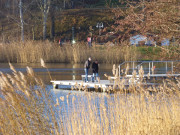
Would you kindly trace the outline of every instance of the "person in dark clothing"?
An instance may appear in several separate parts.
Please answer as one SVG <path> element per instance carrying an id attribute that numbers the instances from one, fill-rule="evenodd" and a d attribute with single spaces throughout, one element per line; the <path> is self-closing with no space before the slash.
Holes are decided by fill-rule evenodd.
<path id="1" fill-rule="evenodd" d="M 88 71 L 90 67 L 91 63 L 91 58 L 89 57 L 87 61 L 86 61 L 84 65 L 85 75 L 85 82 L 88 82 Z"/>
<path id="2" fill-rule="evenodd" d="M 92 66 L 93 74 L 92 81 L 93 83 L 96 79 L 96 83 L 98 80 L 97 81 L 98 75 L 98 69 L 99 69 L 98 65 L 98 61 L 96 60 L 97 61 L 93 62 Z"/>

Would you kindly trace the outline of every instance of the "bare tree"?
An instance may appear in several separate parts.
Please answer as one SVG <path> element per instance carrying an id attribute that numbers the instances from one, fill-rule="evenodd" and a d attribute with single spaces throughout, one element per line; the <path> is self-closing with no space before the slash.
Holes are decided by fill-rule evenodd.
<path id="1" fill-rule="evenodd" d="M 17 9 L 16 11 L 17 8 L 18 0 L 13 0 L 12 3 L 13 1 L 12 7 L 14 16 L 17 12 L 16 13 Z"/>
<path id="2" fill-rule="evenodd" d="M 43 40 L 47 39 L 46 38 L 46 34 L 47 24 L 47 19 L 50 7 L 50 0 L 44 0 L 43 5 L 43 11 L 42 9 L 43 13 Z"/>
<path id="3" fill-rule="evenodd" d="M 51 21 L 50 26 L 51 24 L 50 29 L 50 38 L 53 39 L 55 35 L 55 13 L 56 5 L 55 7 L 56 3 L 55 0 L 51 2 L 50 15 L 50 19 Z"/>
<path id="4" fill-rule="evenodd" d="M 117 32 L 121 33 L 119 39 L 120 37 L 121 41 L 128 39 L 128 41 L 130 36 L 133 31 L 146 35 L 148 33 L 155 35 L 157 35 L 160 39 L 164 37 L 167 38 L 177 37 L 180 33 L 180 15 L 179 0 L 167 0 L 169 1 L 153 0 L 149 1 L 141 0 L 140 2 L 136 3 L 128 2 L 128 3 L 125 9 L 120 8 L 114 9 L 115 19 L 115 28 Z"/>
<path id="5" fill-rule="evenodd" d="M 21 26 L 20 24 L 21 28 L 21 39 L 23 43 L 24 41 L 24 27 L 23 14 L 23 7 L 22 9 L 23 5 L 22 0 L 19 0 L 19 4 L 20 14 L 20 18 Z"/>
<path id="6" fill-rule="evenodd" d="M 111 6 L 112 2 L 111 4 L 112 0 L 105 0 L 106 6 L 107 7 L 111 7 Z"/>
<path id="7" fill-rule="evenodd" d="M 50 35 L 51 39 L 53 39 L 55 34 L 55 15 L 56 9 L 61 9 L 65 8 L 63 9 L 67 8 L 65 6 L 66 2 L 68 2 L 71 0 L 37 0 L 37 1 L 42 13 L 43 23 L 43 40 L 47 39 L 46 38 L 46 34 L 47 24 L 48 15 L 50 15 L 50 21 L 51 21 L 50 25 L 51 23 L 50 28 Z"/>
<path id="8" fill-rule="evenodd" d="M 47 39 L 46 38 L 47 24 L 48 12 L 49 14 L 51 0 L 37 0 L 38 2 L 38 4 L 40 8 L 42 13 L 43 23 L 43 40 Z"/>

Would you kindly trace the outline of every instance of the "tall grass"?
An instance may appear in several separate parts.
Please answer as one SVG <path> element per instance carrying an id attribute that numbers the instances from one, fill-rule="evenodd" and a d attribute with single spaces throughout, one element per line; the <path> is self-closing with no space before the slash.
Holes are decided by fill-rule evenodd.
<path id="1" fill-rule="evenodd" d="M 144 135 L 148 134 L 155 135 L 180 135 L 180 97 L 179 91 L 177 95 L 173 94 L 167 94 L 163 92 L 160 92 L 155 94 L 144 93 L 136 94 L 129 94 L 125 95 L 120 93 L 116 93 L 115 95 L 102 94 L 94 93 L 86 93 L 84 99 L 80 96 L 76 95 L 72 97 L 72 103 L 68 103 L 69 108 L 73 108 L 71 112 L 66 112 L 68 113 L 64 119 L 65 123 L 63 125 L 64 129 L 64 134 L 95 134 L 99 135 L 102 134 L 107 135 L 111 134 L 116 135 L 137 135 L 141 134 Z M 68 104 L 66 102 L 70 102 L 70 98 L 66 97 L 64 98 L 67 99 L 60 102 L 65 102 L 64 104 Z"/>
<path id="2" fill-rule="evenodd" d="M 117 85 L 120 91 L 114 94 L 88 93 L 84 93 L 84 96 L 77 94 L 72 95 L 70 99 L 68 95 L 65 97 L 60 97 L 61 101 L 61 105 L 68 106 L 67 108 L 73 108 L 67 112 L 66 117 L 61 117 L 65 123 L 63 123 L 64 134 L 102 134 L 107 135 L 111 134 L 116 135 L 125 135 L 123 134 L 132 135 L 138 135 L 140 134 L 145 135 L 149 134 L 154 135 L 179 135 L 180 133 L 180 79 L 176 78 L 175 80 L 165 80 L 163 84 L 159 86 L 153 87 L 144 87 L 142 84 L 143 78 L 142 78 L 140 82 L 135 84 L 133 83 L 126 89 L 124 85 L 124 80 L 116 80 L 115 85 Z M 140 69 L 141 74 L 143 75 L 143 71 L 144 70 Z M 110 91 L 117 87 L 109 88 Z M 116 70 L 113 74 L 116 76 Z"/>
<path id="3" fill-rule="evenodd" d="M 180 58 L 180 51 L 179 53 L 180 46 L 169 47 L 169 48 L 160 47 L 154 48 L 156 47 L 139 47 L 127 46 L 128 43 L 124 43 L 120 45 L 112 46 L 108 45 L 108 43 L 105 45 L 98 46 L 94 45 L 93 47 L 89 48 L 85 42 L 80 42 L 73 45 L 73 46 L 69 43 L 64 44 L 62 48 L 56 43 L 51 42 L 47 41 L 41 42 L 43 41 L 27 41 L 24 43 L 17 42 L 6 44 L 1 44 L 0 47 L 0 62 L 26 63 L 35 63 L 39 62 L 40 58 L 44 58 L 45 62 L 53 63 L 57 62 L 68 63 L 84 63 L 84 62 L 87 58 L 91 56 L 93 59 L 97 59 L 100 63 L 120 63 L 123 61 L 149 60 L 178 59 Z"/>
<path id="4" fill-rule="evenodd" d="M 140 85 L 132 85 L 122 93 L 122 91 L 115 94 L 95 93 L 86 92 L 82 93 L 69 93 L 68 95 L 59 97 L 56 100 L 56 105 L 50 91 L 45 89 L 45 87 L 41 79 L 37 77 L 31 68 L 27 66 L 27 75 L 16 71 L 10 63 L 10 67 L 13 73 L 12 75 L 1 73 L 0 78 L 0 134 L 6 135 L 13 134 L 58 134 L 56 135 L 63 134 L 68 135 L 75 134 L 103 134 L 107 135 L 111 134 L 115 135 L 124 134 L 130 134 L 134 135 L 141 134 L 145 135 L 146 134 L 159 135 L 163 134 L 172 135 L 180 135 L 180 78 L 174 81 L 166 80 L 160 87 L 145 88 Z M 58 109 L 60 112 L 56 113 Z M 124 90 L 124 87 L 120 88 Z M 131 91 L 131 93 L 127 92 Z"/>
<path id="5" fill-rule="evenodd" d="M 39 62 L 40 58 L 43 58 L 45 62 L 54 62 L 75 63 L 84 63 L 84 62 L 87 58 L 91 56 L 93 59 L 97 59 L 99 62 L 106 63 L 121 63 L 122 61 L 129 60 L 136 60 L 138 57 L 138 55 L 135 48 L 128 47 L 128 46 L 124 47 L 118 46 L 110 47 L 106 46 L 98 47 L 95 46 L 90 48 L 84 42 L 82 43 L 78 43 L 72 46 L 72 45 L 67 43 L 62 46 L 64 47 L 61 47 L 57 44 L 52 42 L 46 41 L 45 42 L 39 41 L 27 41 L 24 43 L 18 43 L 16 42 L 8 44 L 2 44 L 0 47 L 0 62 L 4 62 L 25 63 L 34 63 Z"/>
<path id="6" fill-rule="evenodd" d="M 0 78 L 0 134 L 2 135 L 19 134 L 17 135 L 26 134 L 55 134 L 59 132 L 59 126 L 56 119 L 54 105 L 50 92 L 45 90 L 45 86 L 42 81 L 41 79 L 36 76 L 31 68 L 27 67 L 27 76 L 20 72 L 17 72 L 11 64 L 10 65 L 10 66 L 13 72 L 13 75 L 1 73 Z"/>

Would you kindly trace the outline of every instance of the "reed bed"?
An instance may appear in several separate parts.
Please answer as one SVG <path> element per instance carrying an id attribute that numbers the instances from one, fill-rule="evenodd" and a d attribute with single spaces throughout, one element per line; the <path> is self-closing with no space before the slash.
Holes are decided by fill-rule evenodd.
<path id="1" fill-rule="evenodd" d="M 122 61 L 129 60 L 136 60 L 138 57 L 138 55 L 135 48 L 117 46 L 111 47 L 107 46 L 99 47 L 96 46 L 89 48 L 86 43 L 82 42 L 72 45 L 69 43 L 64 44 L 61 48 L 57 43 L 55 43 L 48 41 L 27 41 L 24 43 L 12 42 L 12 43 L 0 45 L 0 62 L 22 63 L 38 63 L 41 57 L 42 58 L 43 58 L 45 62 L 52 63 L 60 62 L 63 63 L 84 63 L 84 62 L 88 57 L 92 57 L 94 59 L 98 59 L 99 62 L 104 63 L 121 63 Z"/>
<path id="2" fill-rule="evenodd" d="M 66 117 L 61 117 L 65 123 L 63 124 L 64 134 L 95 134 L 100 135 L 102 134 L 107 135 L 111 134 L 116 135 L 122 134 L 123 135 L 135 135 L 140 134 L 145 135 L 149 134 L 154 135 L 179 135 L 180 133 L 180 78 L 176 78 L 175 80 L 168 79 L 164 80 L 163 84 L 159 86 L 153 87 L 145 87 L 141 84 L 145 82 L 144 81 L 143 75 L 144 73 L 142 66 L 139 71 L 140 79 L 138 83 L 135 80 L 136 73 L 134 71 L 130 86 L 127 89 L 124 85 L 124 80 L 115 79 L 115 83 L 113 87 L 106 89 L 112 91 L 119 91 L 114 94 L 109 94 L 91 93 L 85 92 L 83 97 L 82 94 L 72 94 L 70 98 L 69 94 L 65 97 L 60 97 L 61 109 L 63 104 L 67 108 L 73 108 L 65 114 Z M 114 64 L 112 70 L 114 77 L 118 77 L 118 71 Z M 129 71 L 127 67 L 125 72 Z"/>
<path id="3" fill-rule="evenodd" d="M 0 134 L 4 135 L 17 134 L 19 135 L 24 134 L 53 134 L 57 135 L 62 134 L 66 135 L 77 134 L 100 135 L 102 134 L 107 135 L 111 134 L 115 135 L 124 134 L 130 134 L 135 135 L 139 134 L 146 135 L 144 134 L 161 135 L 161 134 L 168 135 L 180 135 L 180 79 L 176 78 L 174 81 L 166 80 L 161 86 L 157 87 L 145 88 L 140 85 L 132 85 L 122 93 L 123 83 L 121 83 L 120 91 L 114 94 L 83 92 L 84 93 L 71 92 L 64 96 L 58 97 L 54 100 L 54 95 L 52 95 L 51 91 L 47 90 L 41 79 L 37 77 L 31 68 L 27 66 L 27 71 L 26 75 L 20 72 L 17 72 L 10 63 L 10 67 L 13 75 L 1 73 L 0 78 Z M 46 68 L 44 61 L 41 58 L 41 65 Z M 114 71 L 114 75 L 117 76 L 117 71 Z M 139 72 L 143 75 L 143 71 L 141 69 Z M 112 70 L 116 70 L 114 65 Z"/>
<path id="4" fill-rule="evenodd" d="M 60 129 L 55 114 L 56 112 L 54 108 L 54 103 L 51 96 L 52 96 L 50 92 L 46 90 L 45 91 L 45 86 L 40 78 L 38 78 L 30 67 L 27 67 L 27 75 L 24 74 L 20 72 L 17 72 L 11 64 L 10 63 L 10 67 L 12 71 L 12 75 L 8 74 L 0 73 L 0 129 L 0 135 L 8 135 L 15 134 L 19 135 L 24 134 L 42 134 L 46 135 L 53 134 L 58 134 Z"/>
<path id="5" fill-rule="evenodd" d="M 180 46 L 173 46 L 168 48 L 166 47 L 162 47 L 158 46 L 157 48 L 149 47 L 143 48 L 139 47 L 139 48 L 127 45 L 129 44 L 125 42 L 119 45 L 111 46 L 111 42 L 104 45 L 94 45 L 93 47 L 89 48 L 85 42 L 79 42 L 73 45 L 69 44 L 71 43 L 65 43 L 61 48 L 58 43 L 51 42 L 47 40 L 48 41 L 27 41 L 23 43 L 19 42 L 13 42 L 6 44 L 0 44 L 0 62 L 23 63 L 37 63 L 41 60 L 39 59 L 42 58 L 46 61 L 44 62 L 53 63 L 84 63 L 84 61 L 89 57 L 93 57 L 91 58 L 96 59 L 101 63 L 120 63 L 124 61 L 148 60 L 157 60 L 170 59 L 168 60 L 175 59 L 179 59 L 180 57 L 179 53 L 180 47 Z"/>
<path id="6" fill-rule="evenodd" d="M 77 98 L 72 98 L 72 104 L 68 103 L 69 108 L 73 108 L 71 112 L 68 113 L 64 119 L 65 123 L 63 122 L 64 134 L 87 134 L 92 135 L 97 134 L 103 134 L 107 135 L 111 134 L 116 135 L 122 134 L 129 135 L 127 134 L 134 135 L 140 134 L 144 135 L 148 134 L 155 135 L 179 135 L 180 131 L 180 109 L 179 96 L 173 95 L 167 95 L 163 93 L 159 93 L 154 95 L 147 94 L 133 95 L 123 95 L 118 93 L 115 95 L 106 95 L 91 93 L 87 93 L 85 99 L 83 99 L 79 96 L 73 96 Z M 63 102 L 70 102 L 67 98 Z"/>

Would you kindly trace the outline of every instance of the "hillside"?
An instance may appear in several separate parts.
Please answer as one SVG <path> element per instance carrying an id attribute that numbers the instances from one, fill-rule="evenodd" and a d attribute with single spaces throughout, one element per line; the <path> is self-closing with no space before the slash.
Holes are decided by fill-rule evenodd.
<path id="1" fill-rule="evenodd" d="M 110 8 L 83 8 L 81 9 L 75 9 L 57 10 L 54 14 L 54 22 L 55 36 L 55 40 L 58 40 L 58 38 L 66 38 L 67 40 L 71 40 L 72 34 L 72 27 L 74 27 L 75 39 L 80 41 L 85 40 L 89 34 L 97 35 L 99 34 L 99 30 L 96 26 L 98 22 L 102 22 L 104 26 L 104 31 L 106 32 L 111 31 L 111 26 L 114 22 L 113 19 L 113 15 Z M 28 39 L 41 39 L 42 37 L 42 19 L 40 11 L 32 11 L 31 14 L 27 12 L 24 15 L 25 38 Z M 5 16 L 1 16 L 0 25 L 1 26 L 0 33 L 1 37 L 0 41 L 7 41 L 11 39 L 15 40 L 19 40 L 20 34 L 20 27 L 19 20 L 18 16 L 13 18 Z M 50 14 L 48 17 L 47 26 L 47 38 L 51 39 L 50 38 L 50 36 L 52 21 Z M 103 30 L 102 33 L 103 35 Z"/>

